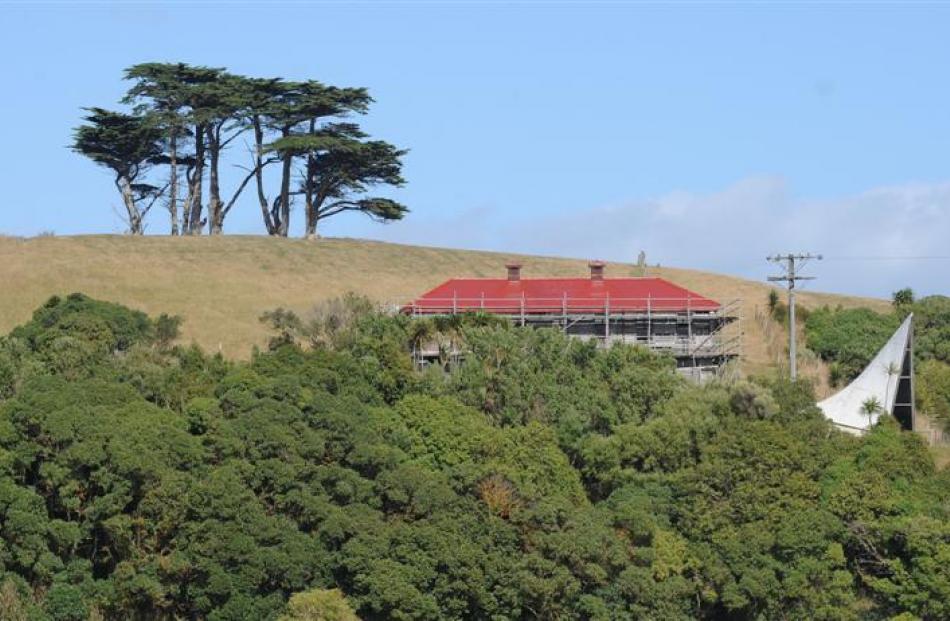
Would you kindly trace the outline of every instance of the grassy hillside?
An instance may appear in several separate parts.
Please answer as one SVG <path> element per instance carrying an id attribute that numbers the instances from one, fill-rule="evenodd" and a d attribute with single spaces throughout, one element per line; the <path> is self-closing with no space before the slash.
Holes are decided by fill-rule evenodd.
<path id="1" fill-rule="evenodd" d="M 950 619 L 950 473 L 936 473 L 924 447 L 890 420 L 874 427 L 866 441 L 833 432 L 815 409 L 802 406 L 809 393 L 780 381 L 724 384 L 705 390 L 684 384 L 660 359 L 625 348 L 593 351 L 554 330 L 480 330 L 465 334 L 466 361 L 439 379 L 415 373 L 405 357 L 414 326 L 383 316 L 366 316 L 330 338 L 330 353 L 278 348 L 247 362 L 220 363 L 213 357 L 162 347 L 144 313 L 78 294 L 45 306 L 22 328 L 23 340 L 13 347 L 0 341 L 0 512 L 4 571 L 0 578 L 0 620 L 249 619 L 371 619 L 375 621 L 442 619 L 667 619 L 671 621 L 738 619 L 839 620 Z"/>
<path id="2" fill-rule="evenodd" d="M 0 278 L 4 295 L 0 299 L 0 334 L 27 320 L 33 310 L 51 295 L 81 291 L 97 298 L 119 302 L 155 314 L 166 312 L 184 316 L 183 337 L 229 356 L 243 357 L 266 340 L 267 332 L 257 319 L 261 313 L 281 305 L 304 313 L 316 302 L 352 290 L 385 302 L 403 302 L 452 276 L 502 276 L 504 261 L 512 255 L 410 246 L 348 239 L 327 239 L 317 242 L 238 236 L 185 238 L 108 236 L 81 236 L 77 237 L 0 238 Z M 649 274 L 661 276 L 715 299 L 743 299 L 745 369 L 755 371 L 773 365 L 781 356 L 785 341 L 780 331 L 754 318 L 763 308 L 768 288 L 766 284 L 707 272 L 670 268 L 649 268 Z M 585 260 L 523 256 L 525 277 L 586 275 Z M 827 304 L 886 306 L 885 301 L 815 293 L 802 293 L 799 298 L 804 306 Z M 634 275 L 633 266 L 616 264 L 607 267 L 609 276 Z"/>

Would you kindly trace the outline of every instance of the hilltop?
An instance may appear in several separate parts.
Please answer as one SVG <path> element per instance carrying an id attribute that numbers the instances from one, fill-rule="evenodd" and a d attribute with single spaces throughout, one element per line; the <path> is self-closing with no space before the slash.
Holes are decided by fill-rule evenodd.
<path id="1" fill-rule="evenodd" d="M 52 295 L 80 291 L 97 298 L 118 302 L 154 315 L 164 312 L 181 315 L 185 320 L 182 329 L 183 339 L 232 357 L 247 357 L 255 345 L 263 345 L 268 333 L 258 319 L 262 312 L 281 306 L 305 314 L 316 302 L 354 291 L 385 303 L 403 303 L 452 276 L 490 277 L 504 275 L 503 262 L 514 257 L 523 261 L 525 277 L 586 275 L 586 260 L 531 256 L 425 247 L 360 240 L 327 238 L 318 241 L 230 235 L 218 237 L 179 237 L 77 236 L 66 237 L 0 238 L 0 279 L 5 289 L 0 304 L 0 334 L 29 319 L 31 312 Z M 779 329 L 761 318 L 769 288 L 767 284 L 704 271 L 666 267 L 648 267 L 648 275 L 662 277 L 718 300 L 742 299 L 744 369 L 762 371 L 781 358 L 784 343 Z M 827 305 L 887 307 L 883 300 L 803 291 L 798 298 L 804 307 Z M 608 265 L 608 276 L 632 276 L 637 268 L 628 264 Z"/>

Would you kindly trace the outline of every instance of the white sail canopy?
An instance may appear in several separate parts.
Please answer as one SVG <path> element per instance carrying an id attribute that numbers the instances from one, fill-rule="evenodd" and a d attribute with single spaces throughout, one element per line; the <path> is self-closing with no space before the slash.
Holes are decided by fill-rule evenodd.
<path id="1" fill-rule="evenodd" d="M 912 336 L 912 313 L 907 318 L 870 363 L 857 378 L 841 391 L 818 403 L 825 416 L 841 429 L 854 434 L 862 434 L 869 430 L 877 421 L 881 414 L 893 414 L 899 385 L 905 370 L 905 358 L 910 355 L 910 340 Z M 868 413 L 865 404 L 873 399 L 881 407 L 877 412 Z"/>

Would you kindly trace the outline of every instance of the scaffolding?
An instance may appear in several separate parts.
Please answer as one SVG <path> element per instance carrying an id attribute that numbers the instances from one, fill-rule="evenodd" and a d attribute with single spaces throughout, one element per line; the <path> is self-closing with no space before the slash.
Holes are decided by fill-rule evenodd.
<path id="1" fill-rule="evenodd" d="M 476 298 L 429 298 L 400 307 L 401 312 L 417 317 L 449 316 L 464 313 L 483 312 L 506 319 L 514 325 L 537 328 L 556 328 L 573 337 L 588 341 L 596 341 L 601 347 L 609 347 L 617 343 L 642 346 L 656 352 L 670 355 L 675 359 L 680 373 L 698 382 L 722 375 L 729 363 L 741 354 L 742 337 L 740 314 L 741 305 L 738 299 L 712 306 L 705 298 L 696 301 L 692 298 L 579 298 L 565 294 L 559 297 L 521 299 L 480 297 Z M 414 355 L 420 365 L 446 355 L 444 344 L 434 343 L 420 347 Z M 456 359 L 463 352 L 454 351 L 449 354 Z"/>

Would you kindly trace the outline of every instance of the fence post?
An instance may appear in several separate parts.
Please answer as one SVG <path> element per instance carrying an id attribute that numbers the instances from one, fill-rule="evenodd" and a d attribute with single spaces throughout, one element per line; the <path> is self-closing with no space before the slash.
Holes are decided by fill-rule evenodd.
<path id="1" fill-rule="evenodd" d="M 652 335 L 652 306 L 651 301 L 652 295 L 648 293 L 647 302 L 647 347 L 653 350 Z"/>
<path id="2" fill-rule="evenodd" d="M 562 328 L 566 333 L 567 329 L 567 295 L 566 291 L 562 293 Z"/>
<path id="3" fill-rule="evenodd" d="M 694 368 L 696 367 L 696 351 L 693 342 L 692 326 L 691 305 L 691 294 L 687 294 L 687 319 L 688 331 L 687 338 L 688 336 L 687 354 L 691 355 Z"/>

